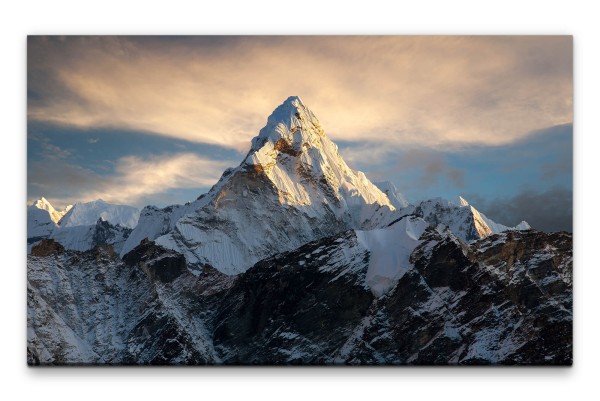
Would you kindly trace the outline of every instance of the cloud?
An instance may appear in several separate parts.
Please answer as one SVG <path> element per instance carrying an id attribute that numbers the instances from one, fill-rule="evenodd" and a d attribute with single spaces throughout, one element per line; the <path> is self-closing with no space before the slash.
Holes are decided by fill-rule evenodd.
<path id="1" fill-rule="evenodd" d="M 290 95 L 299 95 L 321 119 L 327 133 L 335 140 L 359 141 L 364 140 L 398 146 L 414 144 L 440 148 L 465 144 L 500 144 L 512 142 L 533 129 L 572 121 L 572 38 L 559 36 L 493 37 L 393 37 L 395 36 L 302 37 L 206 37 L 184 38 L 126 37 L 30 37 L 28 44 L 28 116 L 32 120 L 84 127 L 108 127 L 138 130 L 241 150 L 246 149 L 275 106 Z"/>
<path id="2" fill-rule="evenodd" d="M 42 196 L 60 198 L 60 205 L 65 206 L 70 203 L 70 199 L 77 201 L 76 197 L 86 191 L 98 185 L 102 185 L 106 178 L 89 169 L 60 160 L 45 159 L 31 162 L 28 168 L 28 188 L 29 202 Z M 66 193 L 73 196 L 67 199 L 63 199 Z"/>
<path id="3" fill-rule="evenodd" d="M 209 187 L 216 183 L 222 172 L 231 164 L 227 161 L 217 161 L 203 158 L 195 154 L 189 153 L 181 153 L 176 155 L 152 157 L 146 160 L 133 156 L 125 157 L 118 161 L 116 169 L 116 176 L 111 179 L 98 197 L 117 197 L 125 203 L 135 203 L 146 196 L 180 188 L 188 188 Z"/>
<path id="4" fill-rule="evenodd" d="M 555 177 L 563 175 L 567 175 L 572 176 L 573 166 L 572 154 L 568 154 L 570 155 L 565 155 L 558 160 L 554 162 L 546 163 L 541 166 L 540 169 L 542 173 L 542 179 L 549 180 Z"/>
<path id="5" fill-rule="evenodd" d="M 446 174 L 448 179 L 451 181 L 456 188 L 463 188 L 465 185 L 465 172 L 462 170 L 455 168 L 449 168 Z"/>
<path id="6" fill-rule="evenodd" d="M 420 189 L 427 189 L 440 182 L 444 182 L 456 189 L 465 187 L 465 171 L 451 165 L 444 154 L 427 150 L 413 150 L 404 154 L 402 158 L 396 163 L 396 171 L 401 172 L 412 171 L 417 173 L 418 175 L 413 183 Z"/>
<path id="7" fill-rule="evenodd" d="M 46 159 L 52 161 L 57 161 L 67 159 L 74 155 L 71 150 L 62 148 L 51 143 L 49 139 L 45 136 L 34 133 L 29 133 L 28 138 L 34 141 L 39 145 L 40 149 L 41 156 Z"/>
<path id="8" fill-rule="evenodd" d="M 33 162 L 29 170 L 29 202 L 42 195 L 52 199 L 61 207 L 70 203 L 90 201 L 101 198 L 109 202 L 142 206 L 146 204 L 146 199 L 154 195 L 167 193 L 172 190 L 206 188 L 215 184 L 223 171 L 231 164 L 227 161 L 217 161 L 201 157 L 191 153 L 180 153 L 176 154 L 142 158 L 134 156 L 119 158 L 111 175 L 102 175 L 88 169 L 62 161 L 55 163 Z"/>
<path id="9" fill-rule="evenodd" d="M 385 144 L 363 143 L 361 144 L 353 143 L 350 145 L 340 146 L 339 151 L 344 160 L 349 166 L 366 165 L 372 165 L 381 163 L 384 160 L 390 157 L 396 151 Z"/>
<path id="10" fill-rule="evenodd" d="M 468 195 L 467 200 L 486 215 L 497 222 L 508 225 L 513 226 L 525 219 L 533 228 L 547 232 L 564 231 L 573 232 L 573 194 L 571 190 L 560 188 L 555 188 L 545 191 L 526 190 L 513 197 L 486 200 L 476 195 Z"/>

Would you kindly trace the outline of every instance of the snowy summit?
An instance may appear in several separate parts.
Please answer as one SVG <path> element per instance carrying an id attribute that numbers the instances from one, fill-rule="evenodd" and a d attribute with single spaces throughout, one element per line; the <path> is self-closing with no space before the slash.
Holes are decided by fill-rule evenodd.
<path id="1" fill-rule="evenodd" d="M 160 210 L 147 208 L 142 211 L 140 222 L 123 248 L 122 254 L 132 249 L 144 238 L 155 239 L 159 245 L 184 253 L 189 263 L 197 266 L 210 265 L 227 274 L 236 274 L 245 270 L 264 257 L 283 251 L 291 250 L 305 243 L 351 229 L 370 229 L 383 227 L 396 218 L 394 207 L 386 195 L 367 179 L 365 175 L 348 167 L 340 155 L 337 147 L 327 136 L 316 116 L 298 97 L 292 96 L 273 111 L 264 127 L 252 141 L 251 150 L 238 167 L 226 170 L 217 184 L 203 197 L 186 207 L 176 207 Z"/>

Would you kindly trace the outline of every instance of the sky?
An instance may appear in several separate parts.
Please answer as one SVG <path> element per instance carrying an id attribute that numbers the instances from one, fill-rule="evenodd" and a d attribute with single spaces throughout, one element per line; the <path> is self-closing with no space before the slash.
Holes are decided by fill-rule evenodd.
<path id="1" fill-rule="evenodd" d="M 329 137 L 338 144 L 341 154 L 351 168 L 362 170 L 373 181 L 391 180 L 409 201 L 460 195 L 497 222 L 512 225 L 526 219 L 533 227 L 547 231 L 572 230 L 573 142 L 573 83 L 572 38 L 568 36 L 271 36 L 125 37 L 103 36 L 73 37 L 29 37 L 27 47 L 27 182 L 29 203 L 44 195 L 58 209 L 74 202 L 98 199 L 141 207 L 148 204 L 160 206 L 191 201 L 208 190 L 226 168 L 239 164 L 271 112 L 288 97 L 296 94 L 316 114 Z"/>

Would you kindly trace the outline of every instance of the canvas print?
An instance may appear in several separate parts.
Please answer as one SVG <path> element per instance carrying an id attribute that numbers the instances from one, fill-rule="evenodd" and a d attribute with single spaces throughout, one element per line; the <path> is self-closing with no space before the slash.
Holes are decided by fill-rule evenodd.
<path id="1" fill-rule="evenodd" d="M 572 167 L 573 119 L 572 36 L 29 36 L 27 42 L 27 359 L 28 365 L 572 365 Z"/>

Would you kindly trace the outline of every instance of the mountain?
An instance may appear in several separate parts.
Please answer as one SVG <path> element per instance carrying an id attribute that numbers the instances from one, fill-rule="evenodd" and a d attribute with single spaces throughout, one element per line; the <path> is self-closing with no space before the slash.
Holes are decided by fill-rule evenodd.
<path id="1" fill-rule="evenodd" d="M 240 165 L 226 170 L 209 192 L 186 204 L 159 208 L 147 205 L 138 216 L 129 208 L 99 201 L 75 205 L 55 226 L 47 209 L 32 208 L 31 216 L 43 211 L 33 225 L 45 235 L 30 243 L 31 252 L 27 258 L 27 364 L 168 364 L 189 365 L 212 364 L 362 364 L 366 365 L 479 364 L 572 364 L 572 234 L 563 233 L 546 234 L 532 229 L 524 222 L 513 228 L 495 223 L 460 197 L 450 200 L 438 198 L 408 205 L 392 183 L 375 184 L 345 164 L 313 113 L 296 97 L 290 97 L 271 114 Z"/>
<path id="2" fill-rule="evenodd" d="M 413 214 L 421 217 L 433 226 L 443 225 L 448 227 L 458 238 L 468 242 L 480 239 L 490 235 L 513 230 L 527 230 L 531 228 L 527 222 L 523 221 L 515 227 L 508 227 L 497 223 L 487 217 L 472 206 L 463 198 L 459 196 L 455 199 L 451 200 L 447 200 L 440 198 L 435 198 L 418 203 Z"/>
<path id="3" fill-rule="evenodd" d="M 442 232 L 429 228 L 421 237 L 420 244 L 411 255 L 412 268 L 407 270 L 385 296 L 376 296 L 366 286 L 369 255 L 354 232 L 309 244 L 295 251 L 261 261 L 239 278 L 227 292 L 215 319 L 214 341 L 217 348 L 223 350 L 224 363 L 241 364 L 366 364 L 370 365 L 403 364 L 429 365 L 444 364 L 570 364 L 572 352 L 572 275 L 571 235 L 566 233 L 548 234 L 531 231 L 495 235 L 469 245 L 464 244 L 448 231 Z"/>
<path id="4" fill-rule="evenodd" d="M 394 184 L 389 181 L 385 181 L 381 182 L 376 182 L 374 183 L 381 191 L 387 195 L 390 202 L 397 210 L 402 209 L 410 205 L 409 203 L 401 192 L 396 188 Z"/>
<path id="5" fill-rule="evenodd" d="M 64 211 L 56 211 L 48 201 L 43 197 L 28 207 L 27 219 L 28 223 L 28 253 L 31 252 L 33 244 L 43 239 L 52 239 L 58 242 L 68 250 L 84 251 L 89 250 L 99 245 L 112 245 L 117 252 L 121 250 L 139 216 L 138 210 L 132 206 L 113 205 L 100 200 L 84 203 L 77 203 L 72 206 L 68 206 Z"/>
<path id="6" fill-rule="evenodd" d="M 269 116 L 266 125 L 253 140 L 250 151 L 238 167 L 226 170 L 219 181 L 203 198 L 186 208 L 171 208 L 170 211 L 146 209 L 140 222 L 122 252 L 127 252 L 144 238 L 156 239 L 157 244 L 182 253 L 190 265 L 198 268 L 208 265 L 228 274 L 236 274 L 244 271 L 262 258 L 287 250 L 293 249 L 305 243 L 350 229 L 371 229 L 386 226 L 396 217 L 394 208 L 387 197 L 360 172 L 350 169 L 342 159 L 335 144 L 328 138 L 315 115 L 296 97 L 290 97 Z"/>
<path id="7" fill-rule="evenodd" d="M 112 225 L 107 221 L 100 218 L 92 225 L 86 225 L 62 227 L 55 230 L 47 237 L 59 243 L 68 250 L 85 251 L 92 249 L 97 246 L 104 245 L 111 245 L 117 253 L 121 251 L 126 240 L 132 231 L 130 228 L 119 225 Z"/>
<path id="8" fill-rule="evenodd" d="M 43 238 L 48 238 L 52 232 L 56 229 L 58 221 L 69 211 L 72 206 L 71 205 L 67 206 L 63 211 L 58 211 L 51 205 L 49 201 L 42 197 L 41 199 L 37 200 L 27 207 L 27 236 L 28 252 L 30 249 L 30 245 L 35 242 Z"/>
<path id="9" fill-rule="evenodd" d="M 82 203 L 75 203 L 66 214 L 62 217 L 58 223 L 62 227 L 70 227 L 91 225 L 95 225 L 97 220 L 100 218 L 114 225 L 119 225 L 133 229 L 137 224 L 139 217 L 139 210 L 135 207 L 123 205 L 116 205 L 108 203 L 100 199 L 94 201 Z"/>
<path id="10" fill-rule="evenodd" d="M 123 246 L 121 256 L 130 251 L 144 239 L 156 240 L 158 244 L 181 253 L 185 256 L 190 267 L 198 271 L 204 266 L 211 266 L 227 274 L 239 274 L 261 259 L 349 229 L 370 230 L 384 227 L 406 215 L 413 214 L 435 226 L 442 224 L 449 227 L 461 240 L 470 241 L 507 230 L 530 228 L 525 222 L 514 228 L 497 224 L 471 206 L 461 197 L 449 202 L 440 198 L 422 202 L 415 206 L 411 206 L 391 182 L 378 183 L 379 188 L 368 180 L 364 174 L 350 169 L 339 155 L 336 145 L 327 137 L 316 116 L 296 97 L 290 97 L 269 116 L 266 125 L 252 141 L 250 150 L 240 165 L 226 170 L 212 189 L 193 202 L 183 205 L 174 205 L 161 209 L 151 206 L 146 207 L 141 213 L 139 222 Z"/>
<path id="11" fill-rule="evenodd" d="M 52 206 L 48 200 L 43 197 L 42 198 L 34 202 L 32 206 L 34 208 L 47 211 L 51 219 L 54 223 L 58 223 L 61 218 L 71 209 L 73 205 L 68 205 L 64 210 L 58 211 Z"/>
<path id="12" fill-rule="evenodd" d="M 209 203 L 211 197 L 204 194 L 195 201 L 184 205 L 173 205 L 162 208 L 158 208 L 154 206 L 147 206 L 143 208 L 140 214 L 137 226 L 135 227 L 125 243 L 121 252 L 121 257 L 134 248 L 145 239 L 153 240 L 163 235 L 167 234 L 174 229 L 178 220 L 185 215 L 193 212 Z"/>
<path id="13" fill-rule="evenodd" d="M 28 364 L 336 364 L 393 365 L 454 364 L 544 364 L 567 365 L 572 363 L 572 235 L 567 233 L 547 234 L 533 230 L 501 233 L 467 244 L 455 237 L 450 231 L 425 228 L 410 255 L 410 266 L 397 274 L 397 282 L 384 294 L 376 294 L 368 282 L 374 249 L 359 231 L 350 230 L 262 260 L 244 273 L 231 277 L 207 266 L 198 276 L 189 272 L 183 255 L 146 240 L 120 260 L 111 247 L 102 246 L 83 253 L 65 250 L 51 240 L 42 240 L 28 257 L 28 337 L 27 346 Z M 389 229 L 415 234 L 417 218 L 406 217 Z"/>
<path id="14" fill-rule="evenodd" d="M 27 230 L 28 244 L 32 239 L 45 238 L 50 234 L 56 226 L 47 210 L 41 209 L 34 205 L 27 207 Z"/>

